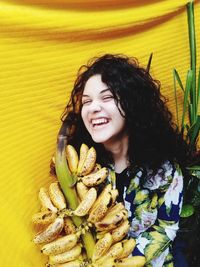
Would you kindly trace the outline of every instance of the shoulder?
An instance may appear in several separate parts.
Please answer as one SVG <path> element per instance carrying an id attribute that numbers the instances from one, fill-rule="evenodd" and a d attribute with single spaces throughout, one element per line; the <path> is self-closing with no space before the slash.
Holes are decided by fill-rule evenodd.
<path id="1" fill-rule="evenodd" d="M 153 173 L 153 171 L 149 169 L 147 169 L 147 177 L 146 181 L 144 185 L 144 188 L 146 188 L 150 190 L 158 190 L 162 192 L 166 192 L 169 188 L 171 186 L 179 185 L 179 187 L 183 187 L 183 178 L 182 173 L 180 167 L 177 163 L 173 162 L 173 163 L 169 161 L 165 161 L 157 171 L 156 173 Z"/>

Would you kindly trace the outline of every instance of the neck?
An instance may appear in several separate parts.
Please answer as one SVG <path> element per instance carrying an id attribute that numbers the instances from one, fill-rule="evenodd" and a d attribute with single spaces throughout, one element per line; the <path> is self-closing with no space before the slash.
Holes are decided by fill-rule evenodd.
<path id="1" fill-rule="evenodd" d="M 124 169 L 128 167 L 128 154 L 127 156 L 128 150 L 128 140 L 129 140 L 127 135 L 114 143 L 110 144 L 106 144 L 105 147 L 109 152 L 111 152 L 114 163 L 115 171 L 118 173 L 122 172 Z"/>

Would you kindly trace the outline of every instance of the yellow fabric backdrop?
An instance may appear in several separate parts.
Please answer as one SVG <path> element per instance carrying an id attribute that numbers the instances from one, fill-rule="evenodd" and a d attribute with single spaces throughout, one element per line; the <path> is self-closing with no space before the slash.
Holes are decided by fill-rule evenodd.
<path id="1" fill-rule="evenodd" d="M 174 106 L 172 69 L 176 67 L 183 79 L 189 66 L 189 58 L 187 18 L 185 5 L 187 1 L 129 0 L 118 1 L 110 0 L 49 0 L 44 1 L 18 0 L 14 1 L 0 1 L 0 60 L 1 64 L 0 79 L 0 145 L 1 149 L 0 158 L 1 177 L 0 196 L 1 231 L 0 266 L 9 267 L 43 267 L 46 260 L 39 250 L 31 241 L 34 233 L 31 223 L 31 215 L 38 211 L 39 205 L 37 198 L 39 187 L 49 184 L 51 178 L 49 174 L 49 161 L 55 149 L 57 133 L 60 127 L 60 116 L 67 100 L 79 67 L 91 57 L 105 53 L 122 53 L 137 57 L 142 65 L 146 66 L 150 53 L 154 52 L 151 71 L 152 75 L 162 81 L 162 93 L 169 98 L 169 107 L 174 112 Z M 196 0 L 195 7 L 197 46 L 200 49 L 200 3 Z M 198 67 L 200 59 L 200 51 L 198 57 Z"/>

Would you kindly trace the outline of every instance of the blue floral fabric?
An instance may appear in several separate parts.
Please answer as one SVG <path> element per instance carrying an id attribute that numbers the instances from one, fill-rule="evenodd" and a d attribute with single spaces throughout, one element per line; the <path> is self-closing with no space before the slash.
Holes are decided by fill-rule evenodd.
<path id="1" fill-rule="evenodd" d="M 147 262 L 145 266 L 152 267 L 170 267 L 174 266 L 172 252 L 172 243 L 176 236 L 178 228 L 183 199 L 183 176 L 178 164 L 172 164 L 168 161 L 161 166 L 156 175 L 149 169 L 147 169 L 145 175 L 147 175 L 145 181 L 141 186 L 141 180 L 144 172 L 141 168 L 131 180 L 129 184 L 123 186 L 123 199 L 125 206 L 128 211 L 131 228 L 130 229 L 129 236 L 135 238 L 137 244 L 135 250 L 133 251 L 133 255 L 145 255 Z"/>

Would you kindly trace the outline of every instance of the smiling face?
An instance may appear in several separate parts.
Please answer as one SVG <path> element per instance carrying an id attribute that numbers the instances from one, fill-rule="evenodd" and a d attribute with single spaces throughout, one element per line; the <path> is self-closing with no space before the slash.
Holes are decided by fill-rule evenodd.
<path id="1" fill-rule="evenodd" d="M 125 118 L 121 115 L 114 98 L 111 92 L 108 88 L 106 84 L 101 81 L 101 75 L 97 74 L 89 78 L 85 85 L 82 98 L 82 108 L 81 115 L 86 128 L 91 136 L 94 142 L 101 143 L 105 146 L 114 144 L 125 137 L 127 137 L 125 126 Z"/>

